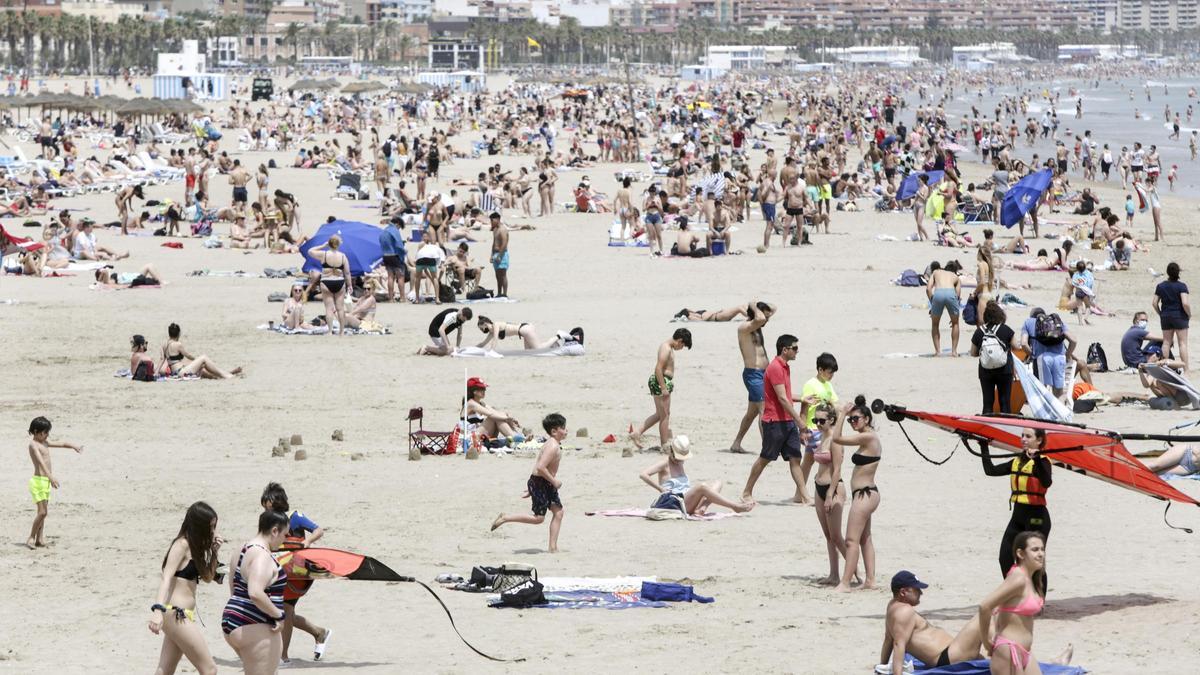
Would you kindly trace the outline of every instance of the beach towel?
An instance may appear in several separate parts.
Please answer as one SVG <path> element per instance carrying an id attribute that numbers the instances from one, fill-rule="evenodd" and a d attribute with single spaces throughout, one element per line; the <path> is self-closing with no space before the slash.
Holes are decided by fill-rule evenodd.
<path id="1" fill-rule="evenodd" d="M 650 246 L 649 242 L 641 239 L 630 240 L 620 239 L 614 239 L 610 238 L 608 242 L 608 247 L 627 248 L 649 248 Z"/>
<path id="2" fill-rule="evenodd" d="M 921 661 L 910 656 L 913 661 L 916 671 L 930 675 L 988 675 L 990 671 L 990 665 L 988 660 L 981 659 L 953 664 L 946 666 L 927 668 Z M 1038 662 L 1043 675 L 1082 675 L 1088 672 L 1085 668 L 1073 665 L 1060 665 Z"/>
<path id="3" fill-rule="evenodd" d="M 469 300 L 465 299 L 459 302 L 463 304 L 496 303 L 514 303 L 519 302 L 515 299 L 506 297 L 491 297 L 487 298 L 483 298 L 474 300 Z"/>
<path id="4" fill-rule="evenodd" d="M 156 374 L 155 382 L 162 382 L 166 381 L 177 382 L 184 382 L 197 381 L 203 378 L 197 375 L 177 376 L 172 376 L 168 377 Z M 114 377 L 132 380 L 132 374 L 129 368 L 118 369 L 114 374 Z"/>
<path id="5" fill-rule="evenodd" d="M 590 590 L 572 590 L 570 591 L 544 592 L 547 603 L 533 606 L 537 608 L 554 609 L 581 609 L 592 608 L 597 609 L 620 610 L 638 608 L 662 608 L 670 606 L 667 602 L 652 600 L 642 600 L 640 591 L 607 592 Z"/>
<path id="6" fill-rule="evenodd" d="M 684 517 L 681 512 L 675 509 L 659 509 L 629 508 L 627 509 L 615 509 L 591 511 L 585 512 L 585 516 L 620 517 L 632 517 L 656 520 L 681 520 L 712 521 L 743 516 L 743 514 L 731 512 L 723 512 L 709 513 Z M 651 512 L 666 512 L 661 514 Z"/>
<path id="7" fill-rule="evenodd" d="M 571 343 L 564 345 L 557 345 L 546 348 L 528 350 L 524 349 L 516 350 L 490 350 L 478 347 L 464 347 L 455 351 L 451 356 L 465 358 L 493 358 L 516 357 L 584 356 L 585 352 L 583 345 L 576 343 Z"/>
<path id="8" fill-rule="evenodd" d="M 263 324 L 256 327 L 260 330 L 267 330 L 286 335 L 324 335 L 329 333 L 330 328 L 326 326 L 290 329 L 282 324 L 276 324 L 272 327 L 268 324 Z M 345 335 L 387 335 L 392 333 L 390 327 L 364 320 L 362 328 L 346 328 Z"/>

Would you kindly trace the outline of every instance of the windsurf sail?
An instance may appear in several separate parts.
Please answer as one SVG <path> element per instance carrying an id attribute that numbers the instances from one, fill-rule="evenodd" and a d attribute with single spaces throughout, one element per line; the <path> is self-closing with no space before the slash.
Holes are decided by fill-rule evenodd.
<path id="1" fill-rule="evenodd" d="M 957 415 L 910 410 L 897 406 L 882 406 L 889 419 L 898 422 L 908 419 L 918 421 L 970 439 L 987 441 L 994 447 L 1006 448 L 1014 452 L 1021 452 L 1021 433 L 1025 428 L 1040 429 L 1046 431 L 1046 445 L 1043 454 L 1054 464 L 1073 472 L 1099 479 L 1157 499 L 1192 504 L 1200 506 L 1200 502 L 1171 486 L 1147 468 L 1129 452 L 1120 433 L 1078 425 L 1037 420 L 1014 416 Z M 1139 434 L 1138 438 L 1153 438 L 1153 435 Z"/>

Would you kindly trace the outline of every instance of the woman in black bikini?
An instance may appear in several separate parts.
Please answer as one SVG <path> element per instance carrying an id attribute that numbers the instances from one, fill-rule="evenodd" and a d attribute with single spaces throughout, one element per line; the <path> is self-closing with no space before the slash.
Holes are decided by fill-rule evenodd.
<path id="1" fill-rule="evenodd" d="M 819 403 L 814 410 L 813 423 L 817 426 L 810 433 L 810 445 L 816 446 L 813 456 L 818 465 L 818 471 L 814 479 L 815 499 L 815 509 L 818 520 L 826 539 L 829 562 L 829 575 L 818 583 L 825 585 L 835 585 L 840 581 L 839 566 L 840 559 L 845 555 L 846 547 L 842 529 L 842 515 L 845 496 L 844 482 L 840 478 L 840 470 L 843 454 L 840 445 L 834 445 L 831 427 L 837 416 L 833 406 L 827 403 Z M 831 485 L 836 485 L 831 494 Z"/>
<path id="2" fill-rule="evenodd" d="M 880 493 L 875 484 L 875 475 L 881 452 L 881 445 L 877 434 L 872 425 L 872 414 L 867 406 L 865 397 L 860 395 L 853 402 L 840 409 L 832 428 L 833 443 L 842 446 L 854 446 L 858 448 L 851 457 L 854 467 L 851 482 L 851 505 L 846 528 L 846 559 L 841 581 L 835 589 L 840 592 L 850 591 L 850 584 L 861 556 L 864 566 L 864 580 L 861 589 L 874 588 L 875 570 L 875 558 L 871 530 L 871 517 L 880 504 Z M 842 426 L 848 420 L 855 433 L 851 435 L 842 435 Z"/>
<path id="3" fill-rule="evenodd" d="M 321 265 L 321 294 L 326 310 L 326 317 L 338 317 L 338 334 L 342 335 L 348 326 L 344 300 L 347 282 L 351 277 L 348 258 L 339 251 L 342 240 L 339 234 L 332 235 L 326 244 L 314 246 L 307 253 L 308 257 Z"/>
<path id="4" fill-rule="evenodd" d="M 181 330 L 179 324 L 171 323 L 168 328 L 168 340 L 165 344 L 162 351 L 163 357 L 159 371 L 164 376 L 178 376 L 197 375 L 202 378 L 209 379 L 232 379 L 242 373 L 242 368 L 238 367 L 228 372 L 222 370 L 206 355 L 195 357 L 188 352 L 180 340 Z"/>
<path id="5" fill-rule="evenodd" d="M 164 637 L 156 673 L 160 675 L 174 674 L 181 657 L 186 657 L 201 675 L 216 675 L 217 667 L 204 638 L 203 630 L 196 623 L 196 591 L 199 581 L 222 583 L 217 571 L 218 563 L 217 555 L 222 539 L 216 535 L 217 514 L 206 502 L 196 502 L 189 507 L 179 532 L 171 544 L 164 558 L 161 570 L 161 579 L 148 623 L 149 630 L 155 634 L 163 633 Z"/>

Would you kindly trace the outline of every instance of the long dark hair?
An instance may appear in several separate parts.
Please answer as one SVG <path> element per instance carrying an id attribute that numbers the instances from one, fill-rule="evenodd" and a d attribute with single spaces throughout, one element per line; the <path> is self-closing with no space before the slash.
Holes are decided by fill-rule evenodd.
<path id="1" fill-rule="evenodd" d="M 205 502 L 199 501 L 192 504 L 188 509 L 178 534 L 171 544 L 181 538 L 187 542 L 192 560 L 202 580 L 208 582 L 213 580 L 218 560 L 213 544 L 215 527 L 213 523 L 218 517 L 215 511 Z M 169 551 L 165 556 L 161 565 L 165 568 Z"/>
<path id="2" fill-rule="evenodd" d="M 1030 540 L 1035 539 L 1041 540 L 1045 546 L 1046 537 L 1043 533 L 1036 531 L 1023 531 L 1016 536 L 1013 543 L 1012 552 L 1013 559 L 1017 561 L 1017 552 L 1020 551 L 1024 552 L 1028 546 Z M 1046 594 L 1046 583 L 1045 564 L 1043 568 L 1033 573 L 1031 580 L 1036 593 L 1040 596 L 1044 598 Z"/>

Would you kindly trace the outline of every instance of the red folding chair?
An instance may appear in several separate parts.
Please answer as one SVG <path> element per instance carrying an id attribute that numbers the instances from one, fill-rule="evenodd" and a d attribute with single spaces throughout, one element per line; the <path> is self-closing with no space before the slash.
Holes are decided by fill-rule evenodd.
<path id="1" fill-rule="evenodd" d="M 407 418 L 409 425 L 409 450 L 416 446 L 422 454 L 444 455 L 453 453 L 453 449 L 449 448 L 449 440 L 452 432 L 443 432 L 424 430 L 423 425 L 423 407 L 416 407 L 409 410 Z M 414 420 L 418 425 L 418 429 L 414 431 L 412 427 Z"/>

